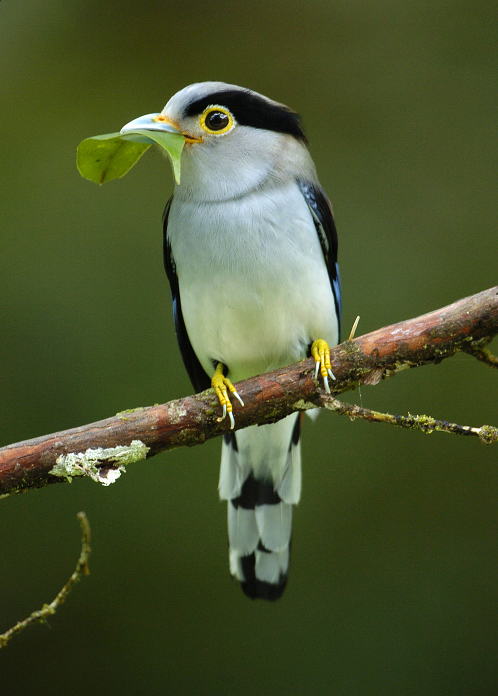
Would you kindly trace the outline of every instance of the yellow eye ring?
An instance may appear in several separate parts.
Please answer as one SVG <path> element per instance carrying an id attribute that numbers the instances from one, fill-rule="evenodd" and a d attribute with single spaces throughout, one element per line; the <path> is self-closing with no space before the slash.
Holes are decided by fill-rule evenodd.
<path id="1" fill-rule="evenodd" d="M 224 135 L 234 127 L 234 120 L 232 115 L 228 109 L 217 105 L 211 105 L 205 109 L 200 119 L 200 126 L 208 133 L 215 136 Z"/>

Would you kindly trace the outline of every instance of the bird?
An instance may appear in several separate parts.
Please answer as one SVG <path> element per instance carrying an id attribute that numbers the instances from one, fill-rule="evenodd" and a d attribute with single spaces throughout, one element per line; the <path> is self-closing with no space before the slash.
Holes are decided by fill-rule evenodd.
<path id="1" fill-rule="evenodd" d="M 291 364 L 312 355 L 326 391 L 330 391 L 331 368 L 330 348 L 339 343 L 341 304 L 340 276 L 337 261 L 338 242 L 332 207 L 318 179 L 300 116 L 290 108 L 250 89 L 222 82 L 210 81 L 191 84 L 174 94 L 161 112 L 140 117 L 123 126 L 122 135 L 135 129 L 180 133 L 186 140 L 181 156 L 181 183 L 177 183 L 164 211 L 164 263 L 171 290 L 176 335 L 185 367 L 196 392 L 214 387 L 229 426 L 223 437 L 219 484 L 219 497 L 228 503 L 229 570 L 249 598 L 275 601 L 281 597 L 288 579 L 293 507 L 301 497 L 300 414 L 294 413 L 277 422 L 234 430 L 233 399 L 245 404 L 232 383 Z"/>

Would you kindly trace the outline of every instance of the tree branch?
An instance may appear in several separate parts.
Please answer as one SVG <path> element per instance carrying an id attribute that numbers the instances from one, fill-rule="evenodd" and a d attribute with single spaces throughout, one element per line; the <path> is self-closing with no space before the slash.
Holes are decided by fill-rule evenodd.
<path id="1" fill-rule="evenodd" d="M 46 604 L 39 610 L 35 611 L 27 618 L 19 622 L 0 636 L 0 649 L 6 646 L 9 640 L 17 633 L 24 629 L 32 623 L 39 622 L 45 622 L 64 602 L 67 596 L 73 587 L 79 580 L 81 576 L 89 574 L 88 564 L 88 560 L 90 552 L 90 526 L 87 518 L 85 512 L 80 512 L 77 516 L 79 520 L 82 532 L 82 546 L 80 555 L 74 572 L 55 598 L 50 604 Z"/>
<path id="2" fill-rule="evenodd" d="M 435 432 L 442 432 L 479 437 L 483 444 L 490 444 L 498 441 L 498 427 L 484 425 L 480 427 L 463 426 L 445 421 L 437 420 L 429 416 L 421 416 L 409 414 L 408 416 L 393 415 L 364 408 L 354 404 L 347 404 L 329 395 L 326 397 L 325 408 L 332 410 L 340 414 L 349 416 L 351 420 L 361 418 L 370 422 L 386 423 L 407 429 L 416 429 L 428 434 Z"/>
<path id="3" fill-rule="evenodd" d="M 0 495 L 9 495 L 60 481 L 69 480 L 74 476 L 88 475 L 105 484 L 112 483 L 126 464 L 176 447 L 197 445 L 228 431 L 227 419 L 220 421 L 220 408 L 213 389 L 197 395 L 155 406 L 130 410 L 98 422 L 0 448 Z M 484 349 L 498 332 L 498 285 L 431 313 L 389 326 L 341 344 L 331 351 L 332 369 L 337 379 L 331 384 L 334 396 L 353 389 L 362 383 L 374 384 L 403 370 L 431 363 L 436 364 L 460 351 L 469 353 L 492 367 L 498 367 L 498 360 Z M 240 382 L 236 388 L 245 401 L 245 408 L 234 403 L 235 429 L 277 421 L 295 411 L 318 407 L 330 407 L 330 397 L 324 393 L 314 378 L 314 364 L 311 358 L 285 368 Z M 492 442 L 495 429 L 485 425 L 487 436 L 481 438 L 483 442 Z M 390 416 L 398 426 L 403 417 Z M 476 427 L 465 433 L 478 435 Z M 467 426 L 455 426 L 454 433 Z M 360 410 L 351 415 L 362 417 Z"/>
<path id="4" fill-rule="evenodd" d="M 468 348 L 466 352 L 467 352 L 486 364 L 491 367 L 498 369 L 498 357 L 494 356 L 488 350 L 481 346 L 477 345 Z"/>

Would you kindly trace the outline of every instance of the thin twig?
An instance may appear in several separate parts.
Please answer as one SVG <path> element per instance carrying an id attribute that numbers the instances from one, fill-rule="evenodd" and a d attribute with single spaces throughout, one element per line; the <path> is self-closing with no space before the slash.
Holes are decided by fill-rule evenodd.
<path id="1" fill-rule="evenodd" d="M 354 339 L 358 325 L 360 320 L 360 316 L 358 315 L 355 320 L 352 326 L 348 340 L 351 341 Z"/>
<path id="2" fill-rule="evenodd" d="M 493 368 L 498 369 L 498 357 L 492 354 L 490 351 L 483 347 L 475 347 L 473 346 L 468 349 L 464 351 L 473 356 L 478 360 L 484 363 Z"/>
<path id="3" fill-rule="evenodd" d="M 89 555 L 91 550 L 90 545 L 90 527 L 88 519 L 84 512 L 79 512 L 77 516 L 79 520 L 82 532 L 82 546 L 80 555 L 74 572 L 55 598 L 50 604 L 46 604 L 39 610 L 35 611 L 28 617 L 0 635 L 0 649 L 6 646 L 9 640 L 17 633 L 23 630 L 30 624 L 37 622 L 45 622 L 64 602 L 67 596 L 73 587 L 79 580 L 81 576 L 89 574 L 88 561 Z"/>
<path id="4" fill-rule="evenodd" d="M 498 441 L 498 427 L 484 425 L 480 427 L 463 426 L 445 421 L 435 419 L 429 416 L 408 414 L 408 416 L 403 416 L 379 412 L 343 402 L 331 396 L 327 396 L 323 399 L 325 408 L 332 410 L 342 415 L 348 415 L 351 419 L 360 418 L 372 422 L 382 422 L 408 429 L 417 429 L 427 434 L 435 432 L 442 432 L 479 437 L 483 444 L 490 444 Z"/>

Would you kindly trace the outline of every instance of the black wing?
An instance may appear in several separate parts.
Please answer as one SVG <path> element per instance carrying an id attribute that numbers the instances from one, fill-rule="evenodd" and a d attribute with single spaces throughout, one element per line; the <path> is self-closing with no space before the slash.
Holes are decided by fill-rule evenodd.
<path id="1" fill-rule="evenodd" d="M 320 242 L 333 292 L 340 333 L 341 311 L 342 306 L 339 267 L 337 262 L 338 238 L 331 204 L 325 193 L 319 186 L 299 179 L 297 182 L 303 194 L 311 213 Z"/>
<path id="2" fill-rule="evenodd" d="M 170 285 L 172 297 L 175 328 L 177 339 L 184 364 L 195 391 L 198 392 L 207 389 L 211 386 L 211 380 L 204 370 L 197 357 L 191 344 L 186 328 L 182 312 L 178 278 L 176 272 L 176 268 L 167 234 L 168 217 L 172 200 L 172 196 L 166 205 L 163 217 L 163 242 L 164 264 L 166 272 Z"/>

